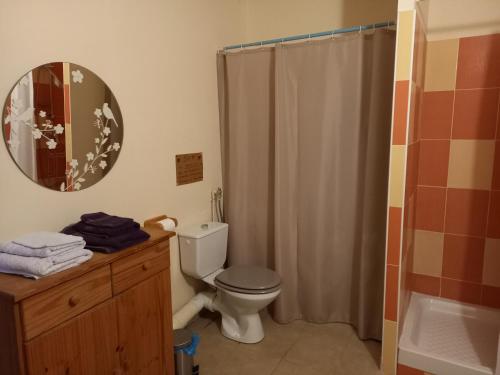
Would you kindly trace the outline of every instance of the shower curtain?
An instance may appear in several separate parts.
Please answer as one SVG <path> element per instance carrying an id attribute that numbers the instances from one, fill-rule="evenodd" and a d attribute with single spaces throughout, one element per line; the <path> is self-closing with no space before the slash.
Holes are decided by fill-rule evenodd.
<path id="1" fill-rule="evenodd" d="M 345 322 L 356 326 L 359 337 L 380 339 L 382 326 L 386 211 L 395 36 L 392 30 L 379 30 L 371 34 L 359 34 L 318 41 L 292 44 L 234 53 L 219 53 L 217 58 L 219 91 L 225 217 L 229 225 L 229 261 L 231 265 L 259 265 L 275 269 L 282 278 L 282 291 L 271 310 L 276 321 L 284 323 L 299 319 L 320 323 L 331 322 Z"/>

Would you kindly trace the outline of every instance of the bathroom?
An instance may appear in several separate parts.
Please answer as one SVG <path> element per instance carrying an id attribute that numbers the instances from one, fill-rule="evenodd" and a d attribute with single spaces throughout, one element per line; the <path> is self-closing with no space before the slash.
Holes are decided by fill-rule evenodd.
<path id="1" fill-rule="evenodd" d="M 108 126 L 117 145 L 102 169 L 107 174 L 97 181 L 81 181 L 81 189 L 59 181 L 56 189 L 40 186 L 16 160 L 2 119 L 4 146 L 0 147 L 1 192 L 0 243 L 34 232 L 58 232 L 85 214 L 99 212 L 133 219 L 152 235 L 148 241 L 109 255 L 95 252 L 92 259 L 68 270 L 34 280 L 0 273 L 0 368 L 0 374 L 76 373 L 97 374 L 174 374 L 172 330 L 185 325 L 200 337 L 194 360 L 201 374 L 424 374 L 447 375 L 500 374 L 499 334 L 500 328 L 500 148 L 499 144 L 500 6 L 496 0 L 293 0 L 203 0 L 0 1 L 3 18 L 0 37 L 4 52 L 0 80 L 0 95 L 5 102 L 20 78 L 41 65 L 65 61 L 72 85 L 95 75 L 106 87 L 105 99 L 91 109 L 109 103 L 116 119 Z M 249 273 L 252 282 L 267 280 L 277 289 L 275 274 L 280 277 L 279 294 L 259 313 L 263 332 L 248 344 L 225 336 L 220 311 L 201 310 L 192 315 L 179 314 L 201 293 L 213 293 L 217 286 L 189 275 L 183 239 L 194 241 L 189 229 L 211 221 L 228 222 L 228 265 L 262 266 L 274 274 Z M 199 168 L 181 184 L 177 157 L 185 155 Z M 308 52 L 313 69 L 302 68 L 301 47 L 326 47 L 326 51 Z M 298 95 L 295 86 L 299 72 L 311 83 Z M 109 351 L 72 350 L 97 341 Z M 168 232 L 156 228 L 162 214 L 172 218 Z M 428 349 L 430 338 L 457 355 Z M 436 322 L 451 328 L 440 337 L 432 337 Z M 326 118 L 339 126 L 332 130 L 315 127 Z M 67 297 L 69 302 L 48 315 L 44 312 Z M 340 247 L 328 246 L 330 232 L 339 238 Z M 298 114 L 294 129 L 288 126 L 290 112 Z M 336 315 L 357 310 L 356 318 Z M 373 253 L 359 243 L 373 242 Z M 342 82 L 328 86 L 325 76 Z M 143 316 L 156 318 L 138 323 Z M 287 188 L 301 181 L 296 190 Z M 339 69 L 328 68 L 327 60 Z"/>

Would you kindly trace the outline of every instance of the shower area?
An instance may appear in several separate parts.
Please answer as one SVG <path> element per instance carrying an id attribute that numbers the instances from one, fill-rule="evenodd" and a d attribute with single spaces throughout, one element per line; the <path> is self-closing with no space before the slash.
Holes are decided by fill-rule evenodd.
<path id="1" fill-rule="evenodd" d="M 500 3 L 487 0 L 423 0 L 399 9 L 394 110 L 390 173 L 383 355 L 384 373 L 403 375 L 500 375 L 500 128 Z"/>
<path id="2" fill-rule="evenodd" d="M 331 32 L 253 43 L 247 46 L 230 46 L 217 55 L 224 194 L 224 217 L 229 226 L 228 265 L 256 265 L 270 268 L 278 272 L 282 280 L 282 292 L 271 308 L 271 315 L 276 322 L 286 324 L 298 319 L 316 323 L 346 322 L 355 328 L 360 339 L 382 339 L 387 194 L 396 32 L 391 22 L 361 26 Z"/>

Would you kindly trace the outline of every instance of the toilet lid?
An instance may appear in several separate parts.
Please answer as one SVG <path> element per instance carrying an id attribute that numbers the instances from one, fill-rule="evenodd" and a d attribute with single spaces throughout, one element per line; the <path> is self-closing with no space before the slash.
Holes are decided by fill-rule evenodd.
<path id="1" fill-rule="evenodd" d="M 216 276 L 215 283 L 219 287 L 228 289 L 232 291 L 250 294 L 261 294 L 273 292 L 279 289 L 281 281 L 279 276 L 276 272 L 266 268 L 253 266 L 233 266 L 228 268 Z"/>

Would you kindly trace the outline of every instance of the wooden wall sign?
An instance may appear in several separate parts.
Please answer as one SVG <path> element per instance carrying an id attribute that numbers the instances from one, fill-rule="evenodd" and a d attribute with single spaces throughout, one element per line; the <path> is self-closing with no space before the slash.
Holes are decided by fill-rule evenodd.
<path id="1" fill-rule="evenodd" d="M 182 185 L 197 182 L 203 180 L 203 162 L 202 153 L 193 153 L 187 154 L 176 155 L 176 173 L 177 185 Z"/>

